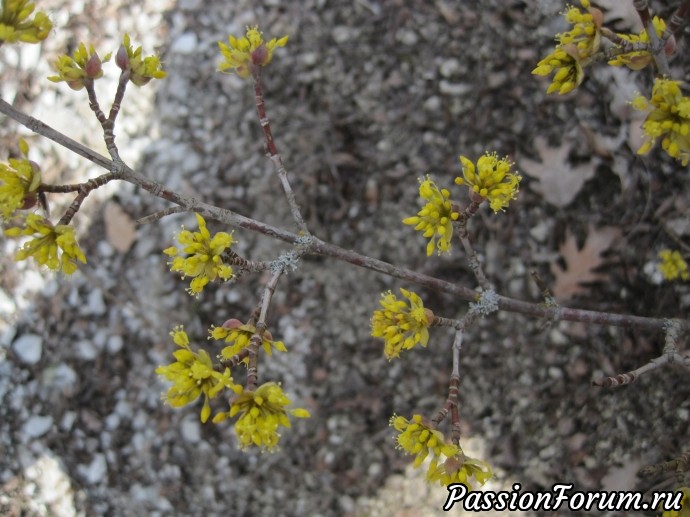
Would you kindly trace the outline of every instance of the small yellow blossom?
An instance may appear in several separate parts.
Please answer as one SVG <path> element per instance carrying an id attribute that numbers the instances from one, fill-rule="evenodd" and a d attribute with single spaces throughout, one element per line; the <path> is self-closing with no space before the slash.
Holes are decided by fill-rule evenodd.
<path id="1" fill-rule="evenodd" d="M 16 254 L 15 261 L 24 260 L 31 255 L 41 265 L 45 265 L 52 270 L 59 270 L 68 275 L 74 273 L 77 268 L 76 260 L 86 264 L 86 259 L 82 251 L 77 244 L 73 227 L 66 225 L 55 226 L 43 217 L 33 213 L 26 216 L 24 228 L 15 227 L 5 230 L 5 235 L 15 237 L 23 235 L 30 236 L 38 235 L 23 245 Z"/>
<path id="2" fill-rule="evenodd" d="M 642 110 L 651 109 L 642 126 L 646 139 L 645 143 L 638 149 L 637 154 L 645 154 L 650 151 L 658 138 L 662 138 L 662 148 L 672 157 L 681 161 L 682 165 L 686 166 L 690 160 L 690 97 L 683 96 L 681 89 L 681 82 L 658 78 L 654 82 L 651 99 L 647 99 L 641 95 L 634 99 L 631 104 L 635 109 Z"/>
<path id="3" fill-rule="evenodd" d="M 279 427 L 291 428 L 288 413 L 297 418 L 309 418 L 311 414 L 304 408 L 285 409 L 291 402 L 278 383 L 270 382 L 263 384 L 253 392 L 245 391 L 231 402 L 230 411 L 216 414 L 213 419 L 214 423 L 221 422 L 238 414 L 240 415 L 234 427 L 241 448 L 245 449 L 253 445 L 267 451 L 275 451 L 280 438 Z"/>
<path id="4" fill-rule="evenodd" d="M 142 86 L 148 83 L 152 79 L 162 79 L 166 77 L 167 73 L 161 69 L 161 63 L 159 58 L 154 55 L 142 57 L 142 47 L 140 46 L 135 49 L 132 47 L 129 35 L 125 33 L 122 44 L 118 50 L 115 61 L 118 67 L 123 71 L 130 70 L 130 81 L 137 86 Z"/>
<path id="5" fill-rule="evenodd" d="M 6 219 L 10 218 L 16 210 L 33 206 L 37 199 L 37 191 L 41 184 L 41 169 L 35 162 L 28 160 L 28 144 L 20 138 L 19 145 L 23 158 L 16 159 L 10 158 L 8 164 L 0 163 L 0 216 Z"/>
<path id="6" fill-rule="evenodd" d="M 421 298 L 415 293 L 401 288 L 400 291 L 409 303 L 398 299 L 389 291 L 381 295 L 380 305 L 382 309 L 374 311 L 371 321 L 372 330 L 371 335 L 385 339 L 384 353 L 389 360 L 398 357 L 402 349 L 410 349 L 419 344 L 426 347 L 429 339 L 428 329 L 434 318 L 433 312 L 424 308 Z"/>
<path id="7" fill-rule="evenodd" d="M 569 6 L 563 14 L 567 22 L 573 26 L 571 30 L 557 35 L 557 39 L 560 46 L 574 44 L 577 49 L 578 57 L 582 59 L 589 57 L 596 53 L 600 47 L 601 37 L 600 31 L 603 18 L 602 12 L 598 9 L 591 7 L 589 0 L 582 0 L 581 4 L 585 11 L 573 6 Z"/>
<path id="8" fill-rule="evenodd" d="M 206 222 L 200 214 L 195 214 L 199 228 L 199 232 L 191 232 L 183 229 L 177 239 L 183 247 L 181 251 L 174 246 L 165 249 L 163 253 L 174 258 L 170 263 L 171 271 L 182 273 L 183 279 L 188 276 L 193 278 L 187 291 L 193 295 L 198 295 L 209 282 L 217 279 L 228 280 L 234 275 L 230 265 L 224 264 L 222 256 L 225 250 L 231 247 L 234 241 L 232 235 L 225 232 L 219 232 L 212 237 L 206 226 Z M 179 256 L 186 253 L 187 257 Z"/>
<path id="9" fill-rule="evenodd" d="M 491 467 L 485 462 L 467 457 L 460 451 L 456 455 L 449 457 L 444 463 L 429 471 L 427 478 L 430 481 L 438 481 L 442 486 L 446 486 L 456 483 L 463 483 L 469 491 L 473 490 L 470 481 L 473 477 L 481 486 L 493 476 Z"/>
<path id="10" fill-rule="evenodd" d="M 579 58 L 576 46 L 573 44 L 569 44 L 557 48 L 550 54 L 540 61 L 531 73 L 536 75 L 545 76 L 555 72 L 552 82 L 547 90 L 547 95 L 556 91 L 562 95 L 568 93 L 573 90 L 582 83 L 584 76 L 583 68 Z"/>
<path id="11" fill-rule="evenodd" d="M 690 517 L 690 487 L 681 487 L 676 490 L 676 492 L 682 492 L 683 495 L 681 501 L 681 510 L 667 510 L 662 513 L 662 517 Z"/>
<path id="12" fill-rule="evenodd" d="M 647 50 L 636 50 L 630 52 L 620 53 L 608 62 L 611 66 L 626 66 L 633 70 L 639 70 L 645 67 L 653 61 L 652 53 Z M 639 47 L 650 44 L 649 36 L 646 28 L 638 34 L 618 34 L 619 37 Z M 652 21 L 657 36 L 661 39 L 666 29 L 666 25 L 663 19 L 655 16 Z"/>
<path id="13" fill-rule="evenodd" d="M 240 38 L 236 38 L 230 34 L 227 45 L 222 42 L 218 42 L 219 47 L 224 60 L 219 67 L 219 71 L 224 72 L 230 70 L 234 70 L 237 75 L 242 78 L 248 78 L 252 72 L 252 66 L 266 66 L 271 62 L 274 52 L 277 47 L 284 47 L 289 39 L 287 35 L 279 39 L 274 38 L 267 42 L 263 41 L 262 34 L 255 25 L 254 27 L 247 27 L 245 36 Z"/>
<path id="14" fill-rule="evenodd" d="M 225 359 L 229 359 L 238 354 L 244 349 L 249 347 L 251 338 L 256 332 L 256 326 L 249 324 L 244 324 L 238 320 L 231 319 L 222 326 L 218 327 L 213 326 L 209 330 L 210 338 L 218 340 L 224 340 L 228 343 L 233 343 L 223 348 L 220 355 Z M 274 341 L 270 332 L 266 330 L 263 335 L 263 340 L 262 345 L 267 355 L 272 355 L 273 348 L 280 352 L 286 352 L 287 349 L 282 341 Z M 248 362 L 248 357 L 244 359 L 246 365 Z"/>
<path id="15" fill-rule="evenodd" d="M 37 43 L 45 39 L 52 28 L 52 23 L 45 12 L 40 11 L 36 12 L 33 18 L 29 19 L 35 8 L 35 4 L 27 0 L 3 0 L 1 4 L 0 13 L 0 45 L 4 42 L 12 43 L 16 42 Z"/>
<path id="16" fill-rule="evenodd" d="M 182 326 L 177 326 L 170 334 L 173 338 L 174 343 L 181 348 L 173 353 L 176 361 L 166 366 L 161 366 L 156 369 L 156 373 L 174 383 L 164 396 L 164 400 L 173 407 L 181 407 L 195 401 L 200 395 L 204 394 L 204 403 L 200 415 L 203 424 L 207 421 L 211 412 L 209 401 L 222 393 L 227 388 L 238 394 L 242 392 L 242 387 L 234 383 L 230 373 L 230 369 L 226 368 L 222 373 L 215 370 L 209 354 L 205 350 L 200 350 L 196 353 L 191 350 L 188 336 Z"/>
<path id="17" fill-rule="evenodd" d="M 496 153 L 487 153 L 477 160 L 476 168 L 474 163 L 464 156 L 460 156 L 463 172 L 463 178 L 457 177 L 454 182 L 459 185 L 466 185 L 475 193 L 488 200 L 491 208 L 496 213 L 506 208 L 511 200 L 515 199 L 519 190 L 519 183 L 522 178 L 519 174 L 511 172 L 512 163 L 507 158 L 499 159 Z"/>
<path id="18" fill-rule="evenodd" d="M 102 60 L 99 56 L 91 44 L 88 49 L 83 43 L 80 43 L 71 57 L 67 55 L 60 55 L 54 65 L 58 75 L 48 77 L 48 81 L 57 82 L 65 81 L 72 90 L 81 90 L 84 86 L 84 79 L 96 80 L 103 76 L 102 63 L 109 61 L 112 53 L 108 53 Z"/>
<path id="19" fill-rule="evenodd" d="M 690 280 L 690 273 L 687 264 L 678 250 L 674 251 L 667 249 L 659 251 L 658 257 L 662 261 L 657 265 L 658 269 L 666 280 L 672 281 L 680 278 L 685 281 Z"/>
<path id="20" fill-rule="evenodd" d="M 431 256 L 435 248 L 439 254 L 449 252 L 453 232 L 452 221 L 457 220 L 460 215 L 452 210 L 449 191 L 445 189 L 439 189 L 433 181 L 427 176 L 424 180 L 420 179 L 419 193 L 421 198 L 427 201 L 423 208 L 418 212 L 417 216 L 409 217 L 403 220 L 404 224 L 415 226 L 415 230 L 422 231 L 424 237 L 430 239 L 427 248 L 427 256 Z"/>
<path id="21" fill-rule="evenodd" d="M 431 455 L 431 462 L 428 475 L 435 470 L 442 455 L 450 458 L 460 452 L 459 448 L 455 445 L 446 443 L 444 435 L 418 414 L 414 414 L 411 420 L 395 415 L 390 420 L 390 424 L 399 434 L 395 437 L 398 448 L 415 457 L 413 468 L 419 468 L 427 456 Z"/>

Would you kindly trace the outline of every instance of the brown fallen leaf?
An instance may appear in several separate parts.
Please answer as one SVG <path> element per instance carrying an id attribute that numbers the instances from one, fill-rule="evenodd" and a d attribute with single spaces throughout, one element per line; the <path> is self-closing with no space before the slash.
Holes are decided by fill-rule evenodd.
<path id="1" fill-rule="evenodd" d="M 133 220 L 122 208 L 119 204 L 113 201 L 108 201 L 104 209 L 104 216 L 106 235 L 108 242 L 117 250 L 122 253 L 126 253 L 129 250 L 136 238 L 136 226 Z"/>
<path id="2" fill-rule="evenodd" d="M 536 137 L 534 143 L 541 160 L 540 162 L 524 158 L 518 159 L 520 171 L 531 177 L 540 180 L 536 182 L 531 182 L 530 187 L 548 202 L 559 207 L 563 207 L 571 203 L 586 181 L 590 179 L 594 174 L 599 159 L 595 157 L 592 161 L 575 166 L 571 165 L 568 160 L 568 156 L 573 146 L 571 142 L 564 141 L 560 147 L 550 147 L 544 137 Z"/>
<path id="3" fill-rule="evenodd" d="M 570 231 L 566 232 L 565 242 L 560 246 L 559 251 L 567 265 L 565 270 L 555 261 L 551 263 L 551 271 L 555 277 L 555 283 L 552 290 L 557 301 L 564 301 L 578 294 L 586 293 L 588 288 L 580 284 L 589 283 L 605 279 L 606 275 L 593 271 L 605 263 L 601 255 L 605 251 L 610 248 L 614 241 L 620 237 L 622 233 L 620 229 L 615 227 L 603 227 L 599 229 L 590 226 L 583 248 L 578 250 L 577 239 Z"/>

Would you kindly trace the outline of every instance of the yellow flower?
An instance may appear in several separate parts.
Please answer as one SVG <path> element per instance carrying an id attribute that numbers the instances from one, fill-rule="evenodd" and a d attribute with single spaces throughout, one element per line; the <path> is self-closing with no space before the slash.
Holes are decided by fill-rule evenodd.
<path id="1" fill-rule="evenodd" d="M 617 55 L 607 63 L 614 66 L 620 66 L 624 65 L 633 70 L 639 70 L 647 66 L 653 59 L 652 54 L 647 50 L 637 50 L 632 52 L 622 53 Z M 642 46 L 650 44 L 649 36 L 645 28 L 638 34 L 618 34 L 619 37 L 637 46 Z M 651 20 L 657 35 L 660 39 L 666 30 L 666 25 L 663 19 L 656 16 Z"/>
<path id="2" fill-rule="evenodd" d="M 200 415 L 203 424 L 207 421 L 211 412 L 209 401 L 220 394 L 227 388 L 238 394 L 242 392 L 242 387 L 234 383 L 230 373 L 230 369 L 226 368 L 223 373 L 214 370 L 213 364 L 209 355 L 206 351 L 192 352 L 188 336 L 182 326 L 177 326 L 170 334 L 173 338 L 174 343 L 181 347 L 173 354 L 176 361 L 166 366 L 160 366 L 155 371 L 173 384 L 164 396 L 164 400 L 173 407 L 181 407 L 195 401 L 200 395 L 204 394 L 204 403 Z"/>
<path id="3" fill-rule="evenodd" d="M 666 249 L 659 252 L 658 256 L 661 261 L 657 266 L 665 279 L 671 281 L 679 278 L 683 280 L 690 280 L 690 273 L 687 264 L 681 255 L 679 251 L 673 251 Z"/>
<path id="4" fill-rule="evenodd" d="M 142 47 L 140 46 L 133 50 L 129 36 L 126 32 L 123 38 L 123 43 L 118 50 L 115 61 L 118 67 L 123 71 L 130 70 L 130 81 L 138 86 L 142 86 L 148 83 L 152 79 L 162 79 L 166 77 L 167 73 L 161 69 L 161 63 L 158 57 L 153 55 L 142 58 Z"/>
<path id="5" fill-rule="evenodd" d="M 682 82 L 656 78 L 654 84 L 650 100 L 641 95 L 634 99 L 631 104 L 635 109 L 642 110 L 651 109 L 642 126 L 646 139 L 645 143 L 638 149 L 637 154 L 645 154 L 649 152 L 658 138 L 662 138 L 662 148 L 672 157 L 681 161 L 682 165 L 686 166 L 690 160 L 690 98 L 682 95 L 681 88 Z"/>
<path id="6" fill-rule="evenodd" d="M 676 492 L 682 492 L 683 495 L 681 501 L 681 508 L 679 511 L 673 510 L 667 510 L 662 513 L 662 517 L 690 517 L 690 487 L 681 487 L 676 490 Z"/>
<path id="7" fill-rule="evenodd" d="M 557 91 L 560 95 L 568 93 L 581 84 L 584 78 L 584 73 L 575 43 L 566 45 L 557 47 L 553 52 L 540 61 L 531 73 L 536 75 L 545 76 L 555 72 L 552 82 L 547 90 L 547 94 Z"/>
<path id="8" fill-rule="evenodd" d="M 449 198 L 450 194 L 447 189 L 440 190 L 428 176 L 424 180 L 420 179 L 419 196 L 427 202 L 416 216 L 406 218 L 402 222 L 408 225 L 414 225 L 416 230 L 424 232 L 423 236 L 430 239 L 427 248 L 427 256 L 431 256 L 435 248 L 441 254 L 449 251 L 453 232 L 452 221 L 456 220 L 460 215 L 452 210 Z"/>
<path id="9" fill-rule="evenodd" d="M 109 61 L 112 53 L 108 53 L 102 61 L 92 45 L 87 49 L 84 43 L 80 43 L 74 52 L 72 57 L 65 55 L 60 55 L 54 65 L 58 75 L 54 76 L 49 76 L 48 81 L 57 82 L 65 81 L 72 90 L 79 90 L 83 88 L 85 79 L 97 80 L 103 76 L 102 63 Z"/>
<path id="10" fill-rule="evenodd" d="M 382 309 L 374 311 L 371 321 L 372 330 L 371 335 L 385 339 L 384 353 L 389 360 L 398 357 L 402 349 L 410 349 L 419 344 L 426 347 L 429 339 L 428 328 L 435 317 L 432 311 L 424 308 L 420 297 L 415 293 L 401 288 L 400 291 L 409 302 L 409 306 L 404 300 L 399 300 L 390 291 L 382 294 L 380 302 Z"/>
<path id="11" fill-rule="evenodd" d="M 301 408 L 286 410 L 286 406 L 292 402 L 285 394 L 279 384 L 272 382 L 267 382 L 252 392 L 246 391 L 233 399 L 229 412 L 219 413 L 213 419 L 214 423 L 221 422 L 238 414 L 240 415 L 234 427 L 241 448 L 246 449 L 254 444 L 264 450 L 271 451 L 275 450 L 280 438 L 279 427 L 289 428 L 291 425 L 288 417 L 288 413 L 297 418 L 307 418 L 311 416 L 307 410 Z"/>
<path id="12" fill-rule="evenodd" d="M 234 275 L 231 266 L 224 264 L 222 255 L 226 249 L 230 248 L 234 241 L 232 235 L 225 232 L 219 232 L 212 237 L 206 226 L 206 222 L 201 215 L 195 213 L 199 228 L 199 232 L 191 232 L 183 229 L 178 237 L 178 241 L 183 247 L 180 252 L 175 246 L 163 250 L 165 254 L 175 258 L 170 263 L 172 271 L 181 272 L 184 278 L 188 276 L 193 278 L 188 289 L 189 294 L 197 295 L 202 292 L 204 288 L 209 282 L 217 279 L 228 280 Z M 187 257 L 179 256 L 181 253 L 189 255 Z"/>
<path id="13" fill-rule="evenodd" d="M 263 41 L 262 34 L 255 25 L 254 27 L 247 27 L 245 36 L 238 39 L 231 35 L 228 37 L 228 46 L 222 42 L 218 42 L 219 47 L 224 60 L 219 67 L 219 71 L 224 72 L 228 70 L 234 70 L 237 75 L 242 78 L 248 78 L 251 74 L 252 66 L 266 66 L 271 62 L 274 52 L 277 47 L 284 47 L 289 39 L 287 35 L 279 39 L 274 38 L 267 42 Z"/>
<path id="14" fill-rule="evenodd" d="M 508 206 L 510 200 L 515 199 L 519 190 L 519 183 L 522 178 L 519 174 L 511 172 L 512 163 L 507 158 L 499 159 L 496 153 L 487 153 L 479 158 L 475 167 L 474 163 L 464 156 L 460 156 L 463 170 L 463 178 L 457 177 L 454 182 L 459 185 L 466 185 L 475 193 L 488 200 L 491 208 L 496 213 Z"/>
<path id="15" fill-rule="evenodd" d="M 41 184 L 41 171 L 38 165 L 27 158 L 29 149 L 27 143 L 21 138 L 19 144 L 23 158 L 19 159 L 10 158 L 8 164 L 0 164 L 0 216 L 6 219 L 10 218 L 17 209 L 29 208 L 35 204 L 37 199 L 37 191 Z"/>
<path id="16" fill-rule="evenodd" d="M 73 228 L 67 225 L 59 225 L 55 227 L 45 218 L 36 214 L 30 214 L 26 216 L 24 228 L 15 227 L 5 230 L 5 235 L 15 237 L 22 235 L 32 236 L 37 233 L 38 235 L 23 245 L 15 256 L 15 261 L 23 260 L 31 256 L 41 265 L 45 265 L 52 270 L 60 270 L 68 275 L 74 273 L 77 268 L 76 260 L 86 264 L 86 259 L 82 251 L 77 244 Z"/>
<path id="17" fill-rule="evenodd" d="M 226 322 L 220 327 L 213 326 L 209 329 L 210 337 L 217 340 L 224 340 L 228 343 L 233 343 L 232 345 L 224 347 L 221 352 L 221 356 L 226 359 L 231 358 L 249 346 L 251 337 L 256 333 L 256 327 L 249 324 L 243 324 L 240 320 L 232 319 Z M 263 335 L 263 348 L 267 355 L 272 355 L 273 348 L 281 352 L 286 352 L 287 350 L 284 343 L 280 341 L 274 341 L 270 332 L 266 330 Z M 248 362 L 248 357 L 244 359 L 246 365 Z"/>
<path id="18" fill-rule="evenodd" d="M 413 465 L 417 469 L 430 454 L 431 462 L 429 473 L 435 470 L 441 456 L 451 457 L 461 451 L 455 445 L 446 443 L 445 438 L 441 432 L 436 429 L 419 414 L 414 414 L 411 420 L 395 415 L 391 418 L 389 424 L 400 434 L 395 438 L 398 448 L 415 457 Z"/>
<path id="19" fill-rule="evenodd" d="M 427 475 L 428 481 L 438 481 L 443 486 L 447 486 L 454 483 L 462 483 L 471 491 L 470 479 L 474 478 L 481 486 L 492 477 L 492 469 L 487 463 L 476 459 L 467 458 L 460 450 L 456 455 L 450 457 L 442 464 L 437 467 L 433 470 L 430 469 Z"/>
<path id="20" fill-rule="evenodd" d="M 557 39 L 561 46 L 570 44 L 574 44 L 577 49 L 578 57 L 582 59 L 590 56 L 597 52 L 600 46 L 601 37 L 600 30 L 603 18 L 602 12 L 598 9 L 591 7 L 589 0 L 581 0 L 581 6 L 586 9 L 586 13 L 573 6 L 569 6 L 563 14 L 567 22 L 574 26 L 571 30 L 557 35 Z"/>
<path id="21" fill-rule="evenodd" d="M 37 43 L 45 39 L 52 28 L 52 23 L 46 14 L 41 11 L 36 12 L 33 19 L 29 19 L 35 8 L 34 3 L 27 0 L 3 0 L 1 4 L 0 17 L 0 45 L 4 42 L 12 43 L 17 41 L 29 43 Z"/>

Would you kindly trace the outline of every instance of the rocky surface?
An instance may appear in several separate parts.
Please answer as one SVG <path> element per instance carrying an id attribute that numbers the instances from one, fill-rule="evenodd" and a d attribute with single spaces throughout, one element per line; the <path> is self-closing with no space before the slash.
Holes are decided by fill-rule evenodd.
<path id="1" fill-rule="evenodd" d="M 316 235 L 344 247 L 469 286 L 474 280 L 460 254 L 426 259 L 424 239 L 399 221 L 417 211 L 417 178 L 427 173 L 448 188 L 459 171 L 458 154 L 475 158 L 488 149 L 512 156 L 525 177 L 519 200 L 503 215 L 481 211 L 470 232 L 498 292 L 537 302 L 540 296 L 529 275 L 535 269 L 551 286 L 587 258 L 577 252 L 594 246 L 593 236 L 610 235 L 594 274 L 585 266 L 588 289 L 558 287 L 570 306 L 659 317 L 687 317 L 690 295 L 687 283 L 661 283 L 653 268 L 659 248 L 688 246 L 690 185 L 686 169 L 659 153 L 641 160 L 631 151 L 639 122 L 625 100 L 651 84 L 649 75 L 599 67 L 576 93 L 565 97 L 545 97 L 546 83 L 529 72 L 549 50 L 554 33 L 564 29 L 560 2 L 548 0 L 486 1 L 479 7 L 440 1 L 265 2 L 92 2 L 52 0 L 40 3 L 55 22 L 55 32 L 42 46 L 1 48 L 2 97 L 80 141 L 105 151 L 83 93 L 45 81 L 51 59 L 83 39 L 114 52 L 124 31 L 149 51 L 159 50 L 169 77 L 141 89 L 129 88 L 119 121 L 118 142 L 128 164 L 171 187 L 271 224 L 291 229 L 289 212 L 263 146 L 250 86 L 236 77 L 217 73 L 217 42 L 258 22 L 268 36 L 291 36 L 265 73 L 265 96 L 272 127 L 309 226 Z M 246 275 L 234 284 L 209 288 L 199 301 L 186 295 L 183 283 L 167 270 L 162 252 L 182 224 L 193 225 L 193 217 L 179 214 L 136 229 L 132 239 L 119 240 L 131 221 L 166 206 L 128 185 L 117 185 L 91 195 L 75 220 L 90 264 L 68 279 L 10 259 L 16 243 L 0 240 L 0 513 L 4 515 L 440 515 L 446 491 L 426 484 L 393 446 L 388 420 L 392 414 L 434 413 L 443 402 L 449 371 L 450 332 L 435 330 L 428 350 L 416 350 L 389 364 L 369 332 L 369 319 L 380 292 L 410 285 L 333 261 L 309 258 L 279 286 L 271 311 L 271 330 L 291 351 L 262 362 L 261 378 L 281 381 L 295 403 L 314 415 L 283 433 L 283 449 L 274 455 L 238 451 L 231 425 L 200 425 L 196 407 L 173 411 L 159 400 L 165 386 L 153 369 L 172 360 L 171 328 L 182 323 L 197 344 L 206 344 L 207 328 L 232 316 L 245 320 L 258 300 L 265 277 Z M 554 482 L 573 482 L 579 490 L 632 488 L 640 465 L 669 459 L 687 449 L 690 404 L 686 370 L 657 370 L 628 388 L 606 392 L 590 386 L 591 378 L 635 369 L 661 353 L 663 336 L 562 322 L 552 325 L 501 312 L 475 325 L 463 346 L 461 404 L 464 449 L 495 467 L 494 490 L 519 482 L 527 490 L 549 489 Z M 39 137 L 28 136 L 32 155 L 52 182 L 76 182 L 102 172 Z M 270 261 L 286 246 L 248 232 L 236 231 L 241 255 Z M 427 306 L 447 317 L 461 317 L 468 305 L 447 295 L 419 290 Z M 687 44 L 681 39 L 672 68 L 678 78 L 688 78 Z M 4 150 L 29 131 L 3 121 L 0 138 Z M 112 65 L 100 85 L 103 99 L 111 97 L 117 76 Z M 606 18 L 622 29 L 628 20 L 620 7 Z M 71 198 L 53 196 L 52 213 L 60 214 Z"/>

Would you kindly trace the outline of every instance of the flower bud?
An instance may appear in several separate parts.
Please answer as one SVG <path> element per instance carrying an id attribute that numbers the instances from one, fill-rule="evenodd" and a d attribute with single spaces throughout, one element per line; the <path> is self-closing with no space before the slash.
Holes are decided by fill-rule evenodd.
<path id="1" fill-rule="evenodd" d="M 116 54 L 115 61 L 116 65 L 122 70 L 125 71 L 129 69 L 130 63 L 128 54 L 126 49 L 124 45 L 121 45 L 118 50 Z"/>
<path id="2" fill-rule="evenodd" d="M 240 321 L 240 320 L 232 318 L 225 321 L 222 325 L 223 328 L 232 329 L 238 328 L 244 324 Z"/>
<path id="3" fill-rule="evenodd" d="M 266 64 L 268 60 L 269 54 L 264 43 L 263 43 L 251 53 L 251 59 L 253 64 L 258 66 L 262 66 Z"/>
<path id="4" fill-rule="evenodd" d="M 102 63 L 100 58 L 96 52 L 89 59 L 84 68 L 87 77 L 93 79 L 99 78 L 102 73 Z"/>
<path id="5" fill-rule="evenodd" d="M 38 200 L 38 196 L 36 192 L 33 192 L 28 194 L 24 197 L 22 206 L 19 208 L 22 210 L 27 210 L 32 208 L 36 205 Z"/>
<path id="6" fill-rule="evenodd" d="M 666 56 L 670 56 L 674 54 L 676 50 L 676 40 L 674 35 L 672 34 L 666 42 L 664 46 L 664 51 Z"/>

